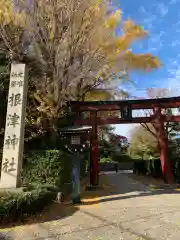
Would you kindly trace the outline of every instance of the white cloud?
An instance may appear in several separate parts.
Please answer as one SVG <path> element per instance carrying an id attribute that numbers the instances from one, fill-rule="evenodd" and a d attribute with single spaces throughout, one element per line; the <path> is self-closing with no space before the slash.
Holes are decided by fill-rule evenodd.
<path id="1" fill-rule="evenodd" d="M 176 28 L 180 26 L 180 20 L 178 21 L 177 22 L 173 24 L 173 28 Z M 180 13 L 178 14 L 179 16 L 180 18 Z"/>
<path id="2" fill-rule="evenodd" d="M 139 10 L 139 13 L 145 14 L 146 12 L 146 8 L 145 10 L 144 6 L 140 6 L 138 10 Z"/>
<path id="3" fill-rule="evenodd" d="M 176 46 L 180 45 L 180 40 L 173 40 L 169 45 L 172 47 L 176 47 Z"/>
<path id="4" fill-rule="evenodd" d="M 160 17 L 165 17 L 163 16 L 167 15 L 168 11 L 168 6 L 161 2 L 162 3 L 157 4 L 157 9 L 158 13 L 162 16 Z"/>
<path id="5" fill-rule="evenodd" d="M 180 62 L 176 60 L 174 60 L 171 65 L 172 67 L 173 68 L 169 68 L 168 72 L 170 76 L 167 79 L 167 84 L 165 83 L 166 84 L 168 89 L 169 89 L 170 95 L 171 96 L 179 96 L 180 94 Z"/>
<path id="6" fill-rule="evenodd" d="M 148 30 L 151 30 L 153 26 L 153 24 L 157 19 L 156 15 L 152 14 L 147 17 L 143 19 L 143 26 L 145 24 L 147 26 Z"/>
<path id="7" fill-rule="evenodd" d="M 162 39 L 165 33 L 163 32 L 165 31 L 161 31 L 160 33 L 156 35 L 152 35 L 152 38 L 151 35 L 148 43 L 148 52 L 156 52 L 156 53 L 162 48 L 164 44 L 163 45 L 163 41 Z"/>
<path id="8" fill-rule="evenodd" d="M 169 4 L 175 4 L 179 2 L 180 2 L 180 0 L 171 0 Z"/>
<path id="9" fill-rule="evenodd" d="M 170 59 L 168 65 L 169 69 L 168 70 L 168 75 L 170 76 L 165 79 L 161 79 L 161 81 L 158 81 L 154 82 L 154 90 L 162 89 L 162 91 L 165 91 L 167 88 L 166 97 L 180 96 L 180 59 L 178 59 L 178 55 L 176 59 Z M 131 134 L 134 129 L 139 124 L 121 124 L 119 125 L 114 125 L 116 129 L 115 128 L 115 133 L 128 137 L 129 139 L 131 138 Z M 140 90 L 135 89 L 137 90 L 133 93 L 137 96 L 146 96 L 147 98 L 147 89 L 138 89 Z M 139 111 L 138 114 L 144 114 L 144 110 L 143 112 Z M 174 113 L 175 115 L 176 113 L 176 109 Z M 180 53 L 179 56 L 180 58 Z M 161 96 L 164 97 L 166 96 Z"/>
<path id="10" fill-rule="evenodd" d="M 161 41 L 161 35 L 159 34 L 157 35 L 153 35 L 151 39 L 151 42 L 155 43 L 159 43 L 157 42 Z"/>
<path id="11" fill-rule="evenodd" d="M 180 63 L 176 60 L 173 60 L 172 59 L 171 64 L 173 67 L 177 67 L 179 64 Z"/>
<path id="12" fill-rule="evenodd" d="M 161 43 L 156 44 L 156 46 L 149 46 L 149 48 L 147 50 L 148 53 L 152 53 L 157 54 L 158 52 L 159 51 L 160 51 L 163 46 L 164 45 L 160 42 Z"/>
<path id="13" fill-rule="evenodd" d="M 180 20 L 178 20 L 176 22 L 172 24 L 171 31 L 177 33 L 175 34 L 180 33 Z M 178 19 L 180 18 L 180 12 L 178 15 Z"/>
<path id="14" fill-rule="evenodd" d="M 138 10 L 139 14 L 139 18 L 142 23 L 142 24 L 148 31 L 152 30 L 153 26 L 155 21 L 157 21 L 156 14 L 152 13 L 152 12 L 149 8 L 147 11 L 147 7 L 146 9 L 143 5 L 141 5 Z"/>

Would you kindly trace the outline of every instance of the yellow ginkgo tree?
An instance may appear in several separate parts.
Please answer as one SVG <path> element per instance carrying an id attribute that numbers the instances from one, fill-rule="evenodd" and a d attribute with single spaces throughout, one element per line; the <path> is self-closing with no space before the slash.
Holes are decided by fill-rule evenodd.
<path id="1" fill-rule="evenodd" d="M 131 44 L 135 41 L 143 38 L 148 34 L 145 30 L 129 19 L 123 22 L 121 19 L 121 11 L 118 10 L 110 14 L 108 1 L 104 0 L 36 0 L 29 1 L 25 0 L 16 1 L 16 5 L 10 0 L 0 0 L 0 37 L 3 42 L 9 57 L 10 61 L 23 62 L 29 66 L 31 84 L 36 88 L 31 93 L 31 101 L 38 106 L 35 110 L 42 116 L 56 118 L 62 115 L 66 101 L 71 100 L 106 100 L 112 98 L 112 94 L 104 89 L 97 92 L 97 88 L 102 85 L 110 84 L 119 79 L 125 79 L 130 71 L 139 70 L 148 71 L 160 67 L 160 63 L 158 59 L 150 54 L 134 54 L 130 48 Z M 116 30 L 118 27 L 121 34 L 117 35 Z"/>

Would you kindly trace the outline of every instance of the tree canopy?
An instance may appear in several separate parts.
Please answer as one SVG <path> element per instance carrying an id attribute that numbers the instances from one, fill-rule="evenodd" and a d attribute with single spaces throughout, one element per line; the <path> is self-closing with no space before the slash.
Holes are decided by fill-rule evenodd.
<path id="1" fill-rule="evenodd" d="M 169 90 L 165 88 L 149 88 L 147 92 L 148 97 L 153 99 L 156 98 L 166 98 L 170 97 Z M 166 136 L 169 141 L 173 135 L 174 136 L 179 132 L 180 128 L 180 123 L 178 122 L 166 122 L 164 124 Z M 144 128 L 156 138 L 157 138 L 156 128 L 154 124 L 141 123 L 141 126 Z M 174 113 L 173 109 L 172 108 L 168 108 L 166 109 L 161 109 L 161 113 L 164 115 L 168 116 L 172 116 Z M 149 116 L 154 114 L 153 110 L 144 110 L 143 112 L 145 116 Z"/>
<path id="2" fill-rule="evenodd" d="M 31 0 L 19 0 L 15 1 L 7 0 L 0 0 L 0 46 L 8 61 L 6 67 L 12 62 L 22 62 L 27 64 L 29 68 L 29 85 L 27 115 L 26 123 L 30 126 L 38 125 L 38 131 L 41 125 L 51 126 L 54 125 L 54 119 L 62 117 L 66 110 L 65 108 L 67 100 L 106 100 L 114 97 L 113 91 L 108 91 L 107 86 L 115 89 L 119 81 L 126 79 L 129 73 L 134 70 L 141 71 L 149 71 L 157 68 L 161 66 L 159 59 L 151 54 L 134 54 L 130 47 L 135 41 L 140 40 L 149 35 L 143 28 L 130 19 L 122 21 L 120 8 L 110 14 L 109 9 L 109 1 L 104 0 Z M 103 85 L 103 90 L 96 90 Z"/>
<path id="3" fill-rule="evenodd" d="M 129 153 L 132 157 L 133 158 L 148 159 L 151 157 L 155 157 L 159 156 L 158 142 L 156 138 L 148 131 L 140 125 L 141 126 L 137 126 L 132 132 L 130 144 L 129 149 Z M 152 129 L 152 125 L 149 124 L 148 127 L 149 127 L 151 131 L 155 131 Z"/>

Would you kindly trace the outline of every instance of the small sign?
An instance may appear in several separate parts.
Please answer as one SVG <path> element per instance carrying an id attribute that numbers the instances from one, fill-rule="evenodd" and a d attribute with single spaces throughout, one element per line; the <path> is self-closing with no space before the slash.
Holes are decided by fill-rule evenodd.
<path id="1" fill-rule="evenodd" d="M 126 104 L 126 105 L 121 106 L 121 119 L 124 120 L 131 120 L 132 118 L 132 109 L 130 104 Z"/>

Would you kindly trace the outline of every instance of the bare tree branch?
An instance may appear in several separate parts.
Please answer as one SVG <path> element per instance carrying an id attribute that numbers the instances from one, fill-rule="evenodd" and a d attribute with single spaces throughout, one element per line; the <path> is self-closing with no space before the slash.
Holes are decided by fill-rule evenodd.
<path id="1" fill-rule="evenodd" d="M 157 140 L 157 136 L 156 133 L 152 130 L 151 129 L 148 125 L 147 123 L 141 123 L 141 126 L 151 133 Z"/>

